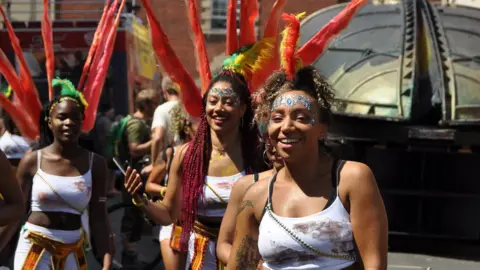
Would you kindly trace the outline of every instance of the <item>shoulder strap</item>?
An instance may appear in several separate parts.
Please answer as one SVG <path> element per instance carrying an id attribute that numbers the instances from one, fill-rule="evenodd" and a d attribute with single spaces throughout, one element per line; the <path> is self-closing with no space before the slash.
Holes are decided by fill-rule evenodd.
<path id="1" fill-rule="evenodd" d="M 253 176 L 253 180 L 255 184 L 259 179 L 258 180 L 259 176 L 259 175 L 256 171 Z"/>
<path id="2" fill-rule="evenodd" d="M 346 162 L 346 160 L 339 160 L 337 163 L 335 178 L 335 183 L 337 195 L 337 197 L 339 193 L 339 189 L 340 175 L 341 171 L 343 168 Z"/>
<path id="3" fill-rule="evenodd" d="M 40 168 L 41 162 L 41 150 L 38 150 L 37 153 L 37 170 L 41 169 Z"/>

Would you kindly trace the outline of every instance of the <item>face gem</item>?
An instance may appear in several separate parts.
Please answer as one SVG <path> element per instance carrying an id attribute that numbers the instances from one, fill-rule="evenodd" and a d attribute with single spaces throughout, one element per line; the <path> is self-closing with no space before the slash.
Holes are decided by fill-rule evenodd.
<path id="1" fill-rule="evenodd" d="M 220 98 L 225 97 L 239 98 L 236 92 L 231 88 L 213 88 L 209 91 L 209 95 L 215 96 L 219 96 Z"/>
<path id="2" fill-rule="evenodd" d="M 276 109 L 278 107 L 284 105 L 282 106 L 291 107 L 300 104 L 304 106 L 307 110 L 311 111 L 311 107 L 312 105 L 308 97 L 304 95 L 295 95 L 289 94 L 287 95 L 282 95 L 278 97 L 275 100 L 272 105 L 271 110 L 272 111 Z"/>

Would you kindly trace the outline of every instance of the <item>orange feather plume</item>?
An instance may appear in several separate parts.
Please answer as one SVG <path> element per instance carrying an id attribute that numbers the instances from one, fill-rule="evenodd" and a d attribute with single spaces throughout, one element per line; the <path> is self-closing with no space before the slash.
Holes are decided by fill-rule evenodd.
<path id="1" fill-rule="evenodd" d="M 316 34 L 298 50 L 297 55 L 305 66 L 313 63 L 323 52 L 330 41 L 343 30 L 346 28 L 359 8 L 367 4 L 368 0 L 352 0 L 346 7 Z"/>
<path id="2" fill-rule="evenodd" d="M 49 0 L 43 0 L 43 18 L 41 28 L 42 36 L 43 40 L 46 59 L 46 71 L 48 83 L 49 100 L 53 100 L 54 93 L 52 85 L 54 74 L 54 59 L 52 25 L 49 16 Z"/>
<path id="3" fill-rule="evenodd" d="M 202 97 L 199 90 L 190 74 L 187 71 L 178 58 L 170 44 L 168 38 L 159 21 L 155 16 L 150 4 L 150 0 L 142 0 L 150 26 L 152 44 L 158 60 L 161 64 L 166 72 L 174 82 L 178 84 L 182 90 L 181 93 L 181 98 L 186 111 L 192 116 L 197 117 L 201 117 L 201 111 Z"/>
<path id="4" fill-rule="evenodd" d="M 105 22 L 102 28 L 101 34 L 99 36 L 99 44 L 94 53 L 93 59 L 90 68 L 87 72 L 85 85 L 83 88 L 84 95 L 87 101 L 87 102 L 91 100 L 93 96 L 94 89 L 92 87 L 93 82 L 95 79 L 95 75 L 91 74 L 89 71 L 96 72 L 100 61 L 105 52 L 106 37 L 113 26 L 114 22 L 114 18 L 116 9 L 118 5 L 118 0 L 114 0 L 110 6 L 105 17 Z"/>
<path id="5" fill-rule="evenodd" d="M 300 34 L 300 23 L 299 19 L 305 15 L 304 13 L 298 15 L 282 13 L 282 18 L 287 24 L 283 33 L 283 39 L 280 46 L 281 56 L 281 65 L 285 71 L 288 79 L 293 79 L 296 72 L 296 68 L 298 65 L 298 59 L 295 54 Z"/>
<path id="6" fill-rule="evenodd" d="M 254 44 L 256 41 L 255 22 L 257 18 L 259 13 L 258 0 L 241 0 L 240 13 L 241 17 L 240 20 L 240 40 L 239 47 L 242 48 L 242 47 Z"/>
<path id="7" fill-rule="evenodd" d="M 100 37 L 101 37 L 104 30 L 105 20 L 110 3 L 110 0 L 107 0 L 104 7 L 102 15 L 96 30 L 94 34 L 94 38 L 91 46 L 88 53 L 79 82 L 77 86 L 78 91 L 82 91 L 84 86 L 85 81 L 93 59 L 94 54 L 96 51 L 99 45 L 100 41 Z"/>
<path id="8" fill-rule="evenodd" d="M 237 11 L 237 0 L 230 0 L 229 5 L 227 11 L 226 35 L 226 55 L 230 55 L 237 51 L 239 48 L 239 43 L 237 31 L 237 23 L 236 19 Z"/>
<path id="9" fill-rule="evenodd" d="M 7 29 L 11 44 L 14 51 L 16 55 L 20 65 L 20 81 L 22 85 L 22 92 L 20 96 L 22 96 L 26 106 L 23 109 L 29 112 L 33 119 L 39 119 L 42 108 L 41 103 L 39 99 L 37 90 L 32 78 L 31 74 L 25 59 L 23 55 L 21 46 L 18 39 L 15 34 L 12 26 L 2 6 L 0 4 L 0 13 L 4 20 L 4 24 Z"/>
<path id="10" fill-rule="evenodd" d="M 194 42 L 196 54 L 196 58 L 197 70 L 199 73 L 202 85 L 202 91 L 205 92 L 212 78 L 209 61 L 207 50 L 205 44 L 205 40 L 198 16 L 197 0 L 186 0 L 189 21 L 193 34 L 192 38 Z"/>
<path id="11" fill-rule="evenodd" d="M 12 89 L 19 103 L 26 107 L 25 98 L 23 95 L 23 87 L 19 78 L 14 68 L 11 64 L 4 52 L 0 48 L 0 74 L 2 74 Z"/>
<path id="12" fill-rule="evenodd" d="M 96 116 L 96 112 L 103 88 L 105 80 L 109 67 L 111 56 L 113 52 L 118 26 L 120 19 L 126 0 L 122 0 L 120 6 L 117 11 L 117 1 L 110 7 L 111 16 L 105 18 L 112 18 L 115 13 L 117 14 L 113 23 L 108 25 L 108 28 L 104 34 L 107 35 L 106 38 L 102 38 L 101 46 L 99 46 L 101 50 L 96 52 L 96 54 L 101 55 L 95 66 L 92 66 L 92 70 L 89 74 L 89 78 L 93 79 L 88 81 L 85 90 L 88 90 L 89 95 L 86 99 L 88 106 L 85 115 L 85 119 L 83 122 L 82 131 L 88 132 L 94 127 Z"/>
<path id="13" fill-rule="evenodd" d="M 253 75 L 251 83 L 252 91 L 256 91 L 265 81 L 272 73 L 272 71 L 280 69 L 279 44 L 279 23 L 285 6 L 288 0 L 277 0 L 273 5 L 268 19 L 265 27 L 264 32 L 263 38 L 274 38 L 274 44 L 273 52 L 271 58 L 268 62 L 264 64 L 263 68 L 257 72 Z"/>

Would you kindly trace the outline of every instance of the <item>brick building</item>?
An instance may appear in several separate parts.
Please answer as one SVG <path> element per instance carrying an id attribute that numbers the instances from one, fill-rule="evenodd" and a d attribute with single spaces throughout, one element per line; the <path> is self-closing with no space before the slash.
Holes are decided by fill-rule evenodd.
<path id="1" fill-rule="evenodd" d="M 195 64 L 193 45 L 190 37 L 189 26 L 186 15 L 185 0 L 151 0 L 152 6 L 167 34 L 174 49 L 181 60 L 195 78 L 197 75 Z M 225 48 L 225 13 L 229 0 L 197 0 L 201 19 L 206 39 L 208 52 L 213 69 L 220 67 L 223 60 Z M 56 0 L 55 5 L 50 7 L 55 20 L 97 20 L 100 16 L 103 6 L 104 0 Z M 32 21 L 41 19 L 42 1 L 6 0 L 0 0 L 0 4 L 6 5 L 11 2 L 12 20 Z M 290 13 L 297 13 L 305 11 L 309 14 L 328 6 L 341 2 L 346 2 L 343 0 L 289 0 L 284 11 Z M 275 0 L 259 0 L 260 14 L 258 21 L 258 32 L 260 36 L 263 28 Z M 146 21 L 144 12 L 140 9 L 136 15 Z M 137 5 L 142 1 L 136 0 Z"/>
<path id="2" fill-rule="evenodd" d="M 196 76 L 195 61 L 193 50 L 193 45 L 190 38 L 189 27 L 187 20 L 185 5 L 185 1 L 179 0 L 156 0 L 151 2 L 155 7 L 156 14 L 166 31 L 177 54 L 192 75 Z M 221 9 L 225 10 L 226 5 L 222 3 L 229 3 L 225 0 L 199 0 L 198 6 L 201 10 L 202 26 L 204 29 L 207 44 L 208 53 L 211 63 L 212 69 L 218 68 L 222 64 L 225 48 L 225 34 L 224 23 L 219 22 L 223 17 L 214 14 L 224 14 Z M 305 11 L 310 14 L 320 9 L 337 3 L 337 0 L 298 0 L 296 1 L 289 1 L 286 6 L 285 12 L 292 13 L 296 13 Z M 258 25 L 260 35 L 269 15 L 272 6 L 275 0 L 259 0 L 260 13 Z"/>

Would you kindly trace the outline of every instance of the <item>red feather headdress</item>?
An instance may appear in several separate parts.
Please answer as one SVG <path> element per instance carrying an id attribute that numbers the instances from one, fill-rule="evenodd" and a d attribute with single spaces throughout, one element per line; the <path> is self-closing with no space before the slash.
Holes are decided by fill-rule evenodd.
<path id="1" fill-rule="evenodd" d="M 198 16 L 197 0 L 185 0 L 187 7 L 187 12 L 192 33 L 192 39 L 195 46 L 196 65 L 201 81 L 201 88 L 197 87 L 194 80 L 180 61 L 170 44 L 167 36 L 159 21 L 155 16 L 149 0 L 142 0 L 150 26 L 152 44 L 157 57 L 166 73 L 182 89 L 181 98 L 187 113 L 198 118 L 201 114 L 202 95 L 206 90 L 212 78 L 205 41 Z M 237 61 L 241 63 L 241 73 L 249 82 L 252 90 L 256 89 L 260 84 L 274 69 L 265 72 L 265 67 L 278 67 L 278 56 L 264 54 L 260 51 L 271 52 L 277 41 L 280 15 L 287 0 L 277 0 L 272 9 L 263 38 L 258 46 L 252 46 L 252 51 Z M 239 51 L 240 47 L 256 44 L 255 21 L 259 13 L 258 0 L 242 0 L 240 6 L 241 17 L 246 19 L 242 20 L 240 26 L 240 38 L 237 34 L 236 12 L 237 6 L 237 0 L 230 0 L 227 12 L 226 54 L 231 55 Z M 277 61 L 276 65 L 271 62 Z M 259 65 L 263 69 L 258 69 Z"/>
<path id="2" fill-rule="evenodd" d="M 15 103 L 0 94 L 0 104 L 11 116 L 23 136 L 33 140 L 39 136 L 39 119 L 42 107 L 34 82 L 21 49 L 19 41 L 8 18 L 0 4 L 0 13 L 3 18 L 14 51 L 19 63 L 20 74 L 18 75 L 2 50 L 0 48 L 0 72 L 12 88 L 16 98 Z M 126 0 L 121 0 L 120 6 L 117 0 L 111 4 L 108 0 L 95 34 L 95 37 L 87 58 L 78 89 L 84 92 L 88 106 L 82 128 L 84 132 L 90 131 L 94 125 L 98 103 L 103 86 L 112 52 L 120 17 Z M 46 56 L 46 71 L 48 83 L 49 100 L 53 98 L 53 89 L 52 85 L 54 73 L 54 59 L 52 25 L 49 17 L 48 0 L 43 0 L 43 13 L 41 30 Z M 85 78 L 87 82 L 84 87 Z"/>
<path id="3" fill-rule="evenodd" d="M 347 27 L 355 14 L 363 5 L 367 4 L 368 0 L 353 0 L 336 16 L 299 49 L 297 51 L 297 47 L 300 33 L 300 20 L 304 13 L 297 15 L 282 14 L 282 18 L 286 21 L 287 25 L 283 33 L 283 39 L 280 47 L 281 64 L 289 79 L 293 79 L 293 78 L 300 67 L 311 65 L 323 52 L 330 41 L 343 30 Z"/>

